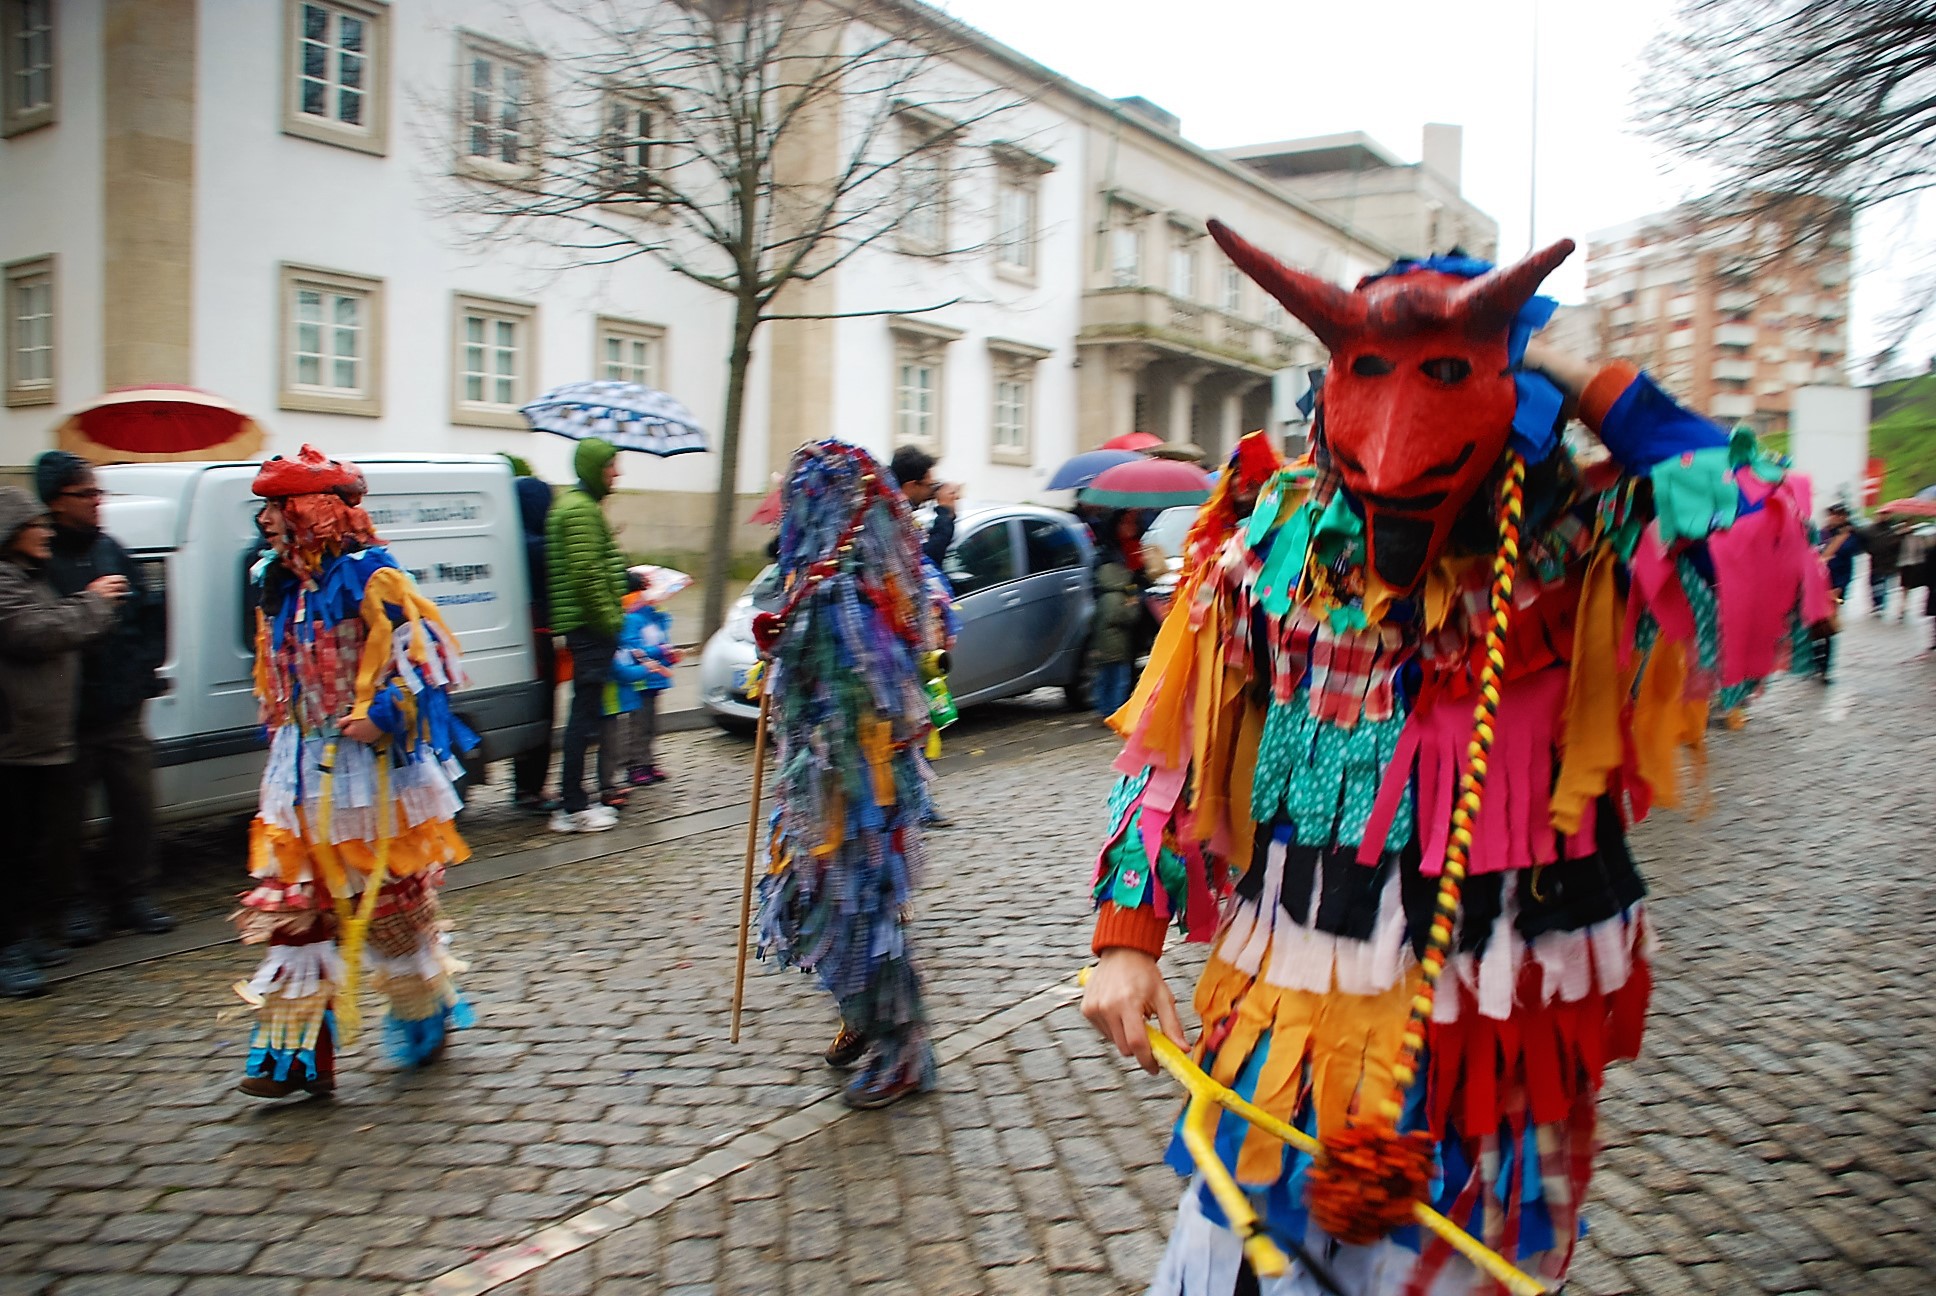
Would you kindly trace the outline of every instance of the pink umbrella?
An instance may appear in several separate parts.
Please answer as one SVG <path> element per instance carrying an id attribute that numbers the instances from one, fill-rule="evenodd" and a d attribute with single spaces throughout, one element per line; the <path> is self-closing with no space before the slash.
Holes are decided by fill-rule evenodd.
<path id="1" fill-rule="evenodd" d="M 1194 464 L 1152 458 L 1107 468 L 1077 494 L 1080 502 L 1110 508 L 1159 509 L 1203 503 L 1209 497 L 1209 483 L 1202 468 Z"/>
<path id="2" fill-rule="evenodd" d="M 1163 439 L 1151 433 L 1140 431 L 1133 431 L 1107 440 L 1098 448 L 1137 451 L 1145 451 L 1164 444 Z"/>

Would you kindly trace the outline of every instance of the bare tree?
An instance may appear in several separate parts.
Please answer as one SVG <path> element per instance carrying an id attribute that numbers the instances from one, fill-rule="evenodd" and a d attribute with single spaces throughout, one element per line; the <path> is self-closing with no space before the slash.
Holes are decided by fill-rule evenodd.
<path id="1" fill-rule="evenodd" d="M 831 317 L 785 312 L 786 290 L 826 277 L 867 248 L 900 231 L 900 248 L 942 257 L 971 250 L 944 237 L 970 223 L 935 221 L 961 171 L 976 164 L 954 142 L 1013 107 L 1011 97 L 972 85 L 944 62 L 960 43 L 958 27 L 927 6 L 895 0 L 549 0 L 571 33 L 545 52 L 546 85 L 522 104 L 516 156 L 481 168 L 460 157 L 458 206 L 483 238 L 524 238 L 551 246 L 566 266 L 604 265 L 642 256 L 731 299 L 734 307 L 706 576 L 705 632 L 723 620 L 749 368 L 758 331 L 769 320 Z M 894 315 L 937 309 L 943 302 L 893 306 Z M 482 138 L 483 151 L 504 143 L 501 129 Z"/>
<path id="2" fill-rule="evenodd" d="M 1717 172 L 1722 191 L 1820 195 L 1847 200 L 1860 209 L 1936 186 L 1936 8 L 1927 0 L 1682 0 L 1673 26 L 1650 46 L 1640 103 L 1646 133 Z"/>

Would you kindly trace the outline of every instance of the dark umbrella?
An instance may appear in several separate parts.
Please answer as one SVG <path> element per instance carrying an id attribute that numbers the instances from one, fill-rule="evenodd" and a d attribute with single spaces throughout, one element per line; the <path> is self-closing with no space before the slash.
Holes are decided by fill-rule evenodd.
<path id="1" fill-rule="evenodd" d="M 1086 486 L 1103 471 L 1121 464 L 1140 461 L 1144 456 L 1131 450 L 1115 449 L 1099 449 L 1076 455 L 1059 467 L 1048 483 L 1046 489 L 1054 490 L 1075 489 Z"/>
<path id="2" fill-rule="evenodd" d="M 1138 462 L 1122 464 L 1105 470 L 1077 494 L 1080 502 L 1111 508 L 1159 509 L 1203 503 L 1209 497 L 1209 487 L 1203 470 L 1198 466 L 1171 460 L 1143 459 Z"/>

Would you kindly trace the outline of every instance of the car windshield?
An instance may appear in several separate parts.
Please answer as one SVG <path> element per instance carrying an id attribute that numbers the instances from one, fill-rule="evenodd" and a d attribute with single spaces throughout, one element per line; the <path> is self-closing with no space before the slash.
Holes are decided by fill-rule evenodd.
<path id="1" fill-rule="evenodd" d="M 1143 543 L 1160 548 L 1167 557 L 1181 557 L 1185 538 L 1199 510 L 1194 506 L 1180 506 L 1162 510 L 1143 536 Z"/>
<path id="2" fill-rule="evenodd" d="M 780 592 L 780 576 L 777 564 L 769 564 L 761 570 L 744 592 L 754 602 L 763 605 L 776 600 Z"/>

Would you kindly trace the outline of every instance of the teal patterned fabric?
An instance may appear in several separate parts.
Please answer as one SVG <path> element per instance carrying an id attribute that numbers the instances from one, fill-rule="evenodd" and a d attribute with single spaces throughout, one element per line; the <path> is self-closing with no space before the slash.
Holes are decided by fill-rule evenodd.
<path id="1" fill-rule="evenodd" d="M 1273 702 L 1267 714 L 1253 780 L 1250 817 L 1261 824 L 1282 816 L 1293 824 L 1299 844 L 1352 846 L 1361 843 L 1385 770 L 1394 759 L 1406 718 L 1401 710 L 1385 721 L 1362 720 L 1349 730 L 1311 716 L 1307 693 L 1300 689 L 1289 702 Z M 1383 849 L 1394 851 L 1410 844 L 1413 830 L 1412 793 L 1408 785 Z"/>

